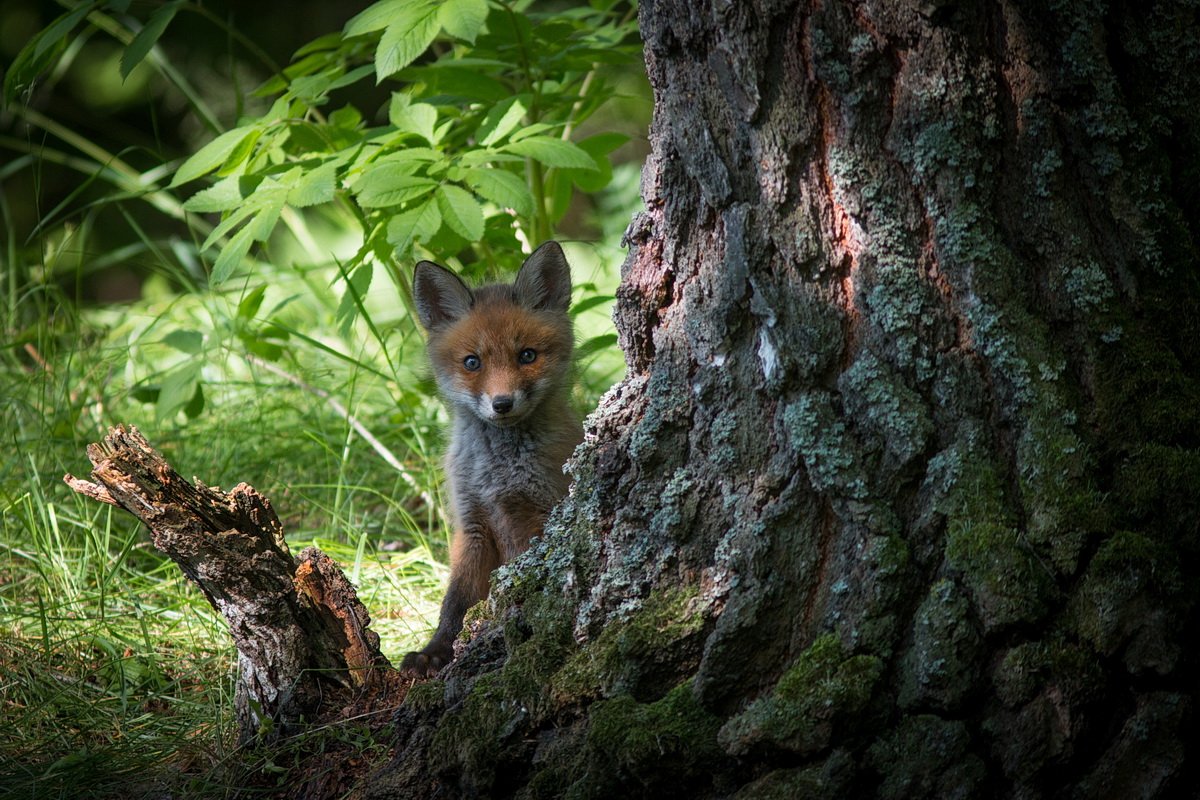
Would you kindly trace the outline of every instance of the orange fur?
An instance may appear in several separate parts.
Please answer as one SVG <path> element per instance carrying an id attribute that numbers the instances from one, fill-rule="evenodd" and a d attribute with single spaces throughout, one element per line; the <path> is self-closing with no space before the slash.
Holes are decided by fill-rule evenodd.
<path id="1" fill-rule="evenodd" d="M 573 337 L 567 306 L 570 294 L 570 271 L 558 245 L 550 242 L 529 257 L 513 285 L 492 285 L 470 290 L 452 272 L 430 262 L 418 263 L 414 278 L 414 300 L 428 336 L 428 351 L 438 385 L 453 416 L 453 430 L 445 464 L 456 525 L 451 551 L 451 577 L 436 632 L 426 649 L 406 655 L 401 669 L 413 675 L 431 675 L 452 659 L 452 644 L 468 608 L 488 596 L 491 571 L 525 551 L 533 537 L 540 534 L 550 509 L 564 494 L 568 484 L 561 467 L 583 434 L 568 402 Z"/>

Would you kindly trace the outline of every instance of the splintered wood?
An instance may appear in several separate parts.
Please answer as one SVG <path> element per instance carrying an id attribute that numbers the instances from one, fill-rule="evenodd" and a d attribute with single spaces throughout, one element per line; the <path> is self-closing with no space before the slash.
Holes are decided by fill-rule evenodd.
<path id="1" fill-rule="evenodd" d="M 315 547 L 306 548 L 297 560 L 284 542 L 283 528 L 269 501 L 244 482 L 227 492 L 183 479 L 134 427 L 117 426 L 99 443 L 88 445 L 87 452 L 93 467 L 90 481 L 67 474 L 64 479 L 76 492 L 125 509 L 148 525 L 154 546 L 172 559 L 224 617 L 240 655 L 236 703 L 241 739 L 274 738 L 294 731 L 299 722 L 345 717 L 349 708 L 395 706 L 402 698 L 401 681 L 379 649 L 379 636 L 369 629 L 370 617 L 349 581 L 333 561 Z"/>

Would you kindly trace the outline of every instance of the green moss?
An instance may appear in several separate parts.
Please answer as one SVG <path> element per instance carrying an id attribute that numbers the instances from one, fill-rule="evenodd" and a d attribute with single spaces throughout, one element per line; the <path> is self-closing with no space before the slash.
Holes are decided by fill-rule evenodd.
<path id="1" fill-rule="evenodd" d="M 1173 668 L 1179 654 L 1179 641 L 1176 628 L 1184 622 L 1178 617 L 1177 608 L 1181 602 L 1184 584 L 1177 557 L 1173 550 L 1139 533 L 1120 530 L 1103 544 L 1090 563 L 1071 604 L 1080 636 L 1102 654 L 1111 655 L 1125 647 L 1124 657 L 1128 666 L 1135 671 L 1150 669 L 1162 672 Z"/>
<path id="2" fill-rule="evenodd" d="M 1122 326 L 1127 333 L 1117 342 L 1106 347 L 1096 361 L 1096 402 L 1097 416 L 1102 432 L 1112 443 L 1132 447 L 1145 443 L 1172 445 L 1200 438 L 1200 377 L 1186 367 L 1165 343 L 1159 341 L 1156 334 L 1145 329 L 1145 323 L 1129 321 Z"/>
<path id="3" fill-rule="evenodd" d="M 720 721 L 697 704 L 690 680 L 677 686 L 655 703 L 640 703 L 627 694 L 593 704 L 590 709 L 590 723 L 587 734 L 587 747 L 590 772 L 611 773 L 619 784 L 678 790 L 725 758 L 716 740 Z"/>
<path id="4" fill-rule="evenodd" d="M 720 741 L 726 751 L 740 756 L 761 745 L 768 745 L 810 756 L 828 746 L 836 726 L 847 724 L 866 708 L 883 669 L 883 660 L 873 656 L 848 656 L 836 636 L 826 635 L 816 640 L 781 677 L 772 691 L 754 702 L 745 711 L 730 719 L 720 730 Z"/>
<path id="5" fill-rule="evenodd" d="M 681 648 L 697 644 L 707 619 L 704 609 L 697 602 L 698 586 L 686 585 L 655 590 L 645 599 L 640 608 L 627 619 L 610 622 L 596 639 L 572 654 L 549 680 L 553 696 L 562 700 L 625 692 L 640 696 L 660 691 L 665 680 L 670 687 L 678 680 L 680 665 L 675 662 Z"/>
<path id="6" fill-rule="evenodd" d="M 526 718 L 518 703 L 509 696 L 502 673 L 498 671 L 482 675 L 476 679 L 468 694 L 461 704 L 443 716 L 429 747 L 428 758 L 431 767 L 436 773 L 455 766 L 465 774 L 469 774 L 485 793 L 494 778 L 497 769 L 507 760 L 503 755 L 521 745 L 510 740 Z"/>
<path id="7" fill-rule="evenodd" d="M 1007 707 L 1014 708 L 1029 702 L 1037 694 L 1052 686 L 1057 696 L 1070 698 L 1071 702 L 1084 702 L 1097 696 L 1104 685 L 1105 676 L 1094 655 L 1082 647 L 1063 641 L 1046 640 L 1020 644 L 1007 650 L 994 671 L 993 680 L 997 698 Z"/>
<path id="8" fill-rule="evenodd" d="M 445 682 L 440 680 L 418 681 L 409 688 L 404 700 L 404 704 L 418 711 L 431 711 L 440 709 L 444 704 Z"/>
<path id="9" fill-rule="evenodd" d="M 837 750 L 819 764 L 806 767 L 774 770 L 741 788 L 734 796 L 734 800 L 824 800 L 848 796 L 848 787 L 853 779 L 856 766 L 852 756 L 844 750 Z"/>
<path id="10" fill-rule="evenodd" d="M 1051 391 L 1042 391 L 1042 403 L 1032 409 L 1017 445 L 1017 457 L 1020 486 L 1025 509 L 1027 537 L 1036 549 L 1047 556 L 1049 565 L 1060 575 L 1072 575 L 1077 568 L 1079 556 L 1089 537 L 1105 531 L 1110 525 L 1100 494 L 1090 482 L 1091 461 L 1087 446 L 1074 428 L 1077 423 L 1074 413 L 1062 410 L 1062 403 L 1055 400 Z"/>
<path id="11" fill-rule="evenodd" d="M 907 543 L 899 535 L 870 536 L 862 548 L 861 561 L 865 568 L 860 579 L 860 591 L 866 595 L 865 614 L 849 635 L 855 649 L 888 659 L 903 629 L 898 617 L 910 573 L 910 551 Z M 849 590 L 849 586 L 844 577 L 832 586 L 834 592 Z"/>
<path id="12" fill-rule="evenodd" d="M 930 714 L 904 718 L 899 725 L 868 750 L 868 764 L 883 777 L 875 796 L 885 800 L 905 798 L 934 798 L 938 800 L 969 799 L 980 795 L 987 768 L 978 757 L 969 751 L 971 740 L 970 734 L 963 722 L 942 719 Z"/>
<path id="13" fill-rule="evenodd" d="M 1128 525 L 1135 526 L 1162 542 L 1168 542 L 1193 554 L 1200 551 L 1200 486 L 1200 450 L 1146 443 L 1135 450 L 1117 466 L 1114 496 Z"/>
<path id="14" fill-rule="evenodd" d="M 946 516 L 946 562 L 962 578 L 987 633 L 997 631 L 1018 623 L 1038 621 L 1047 612 L 1055 590 L 1053 575 L 1025 534 L 1020 532 L 1004 491 L 1001 471 L 987 444 L 987 435 L 982 428 L 964 423 L 954 444 L 931 459 L 923 491 L 932 494 L 934 509 Z"/>
<path id="15" fill-rule="evenodd" d="M 1018 623 L 1035 623 L 1046 614 L 1055 587 L 1047 570 L 1037 559 L 1013 527 L 1000 523 L 986 521 L 974 522 L 964 516 L 952 521 L 947 533 L 947 557 L 949 565 L 960 573 L 975 603 L 986 632 L 991 633 Z"/>

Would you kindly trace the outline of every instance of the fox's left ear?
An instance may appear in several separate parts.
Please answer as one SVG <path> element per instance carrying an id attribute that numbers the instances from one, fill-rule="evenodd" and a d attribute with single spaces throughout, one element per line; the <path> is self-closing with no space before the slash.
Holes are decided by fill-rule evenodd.
<path id="1" fill-rule="evenodd" d="M 518 302 L 528 308 L 565 312 L 570 305 L 571 287 L 570 269 L 560 244 L 549 240 L 536 249 L 524 262 L 514 284 L 514 291 Z"/>

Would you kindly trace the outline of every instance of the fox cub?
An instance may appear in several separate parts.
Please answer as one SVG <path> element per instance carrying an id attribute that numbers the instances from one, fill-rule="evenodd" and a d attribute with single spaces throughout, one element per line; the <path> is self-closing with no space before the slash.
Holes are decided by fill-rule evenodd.
<path id="1" fill-rule="evenodd" d="M 574 333 L 568 311 L 571 289 L 570 271 L 561 247 L 553 241 L 541 245 L 523 264 L 514 283 L 489 285 L 470 290 L 452 271 L 428 261 L 418 262 L 414 272 L 413 293 L 419 319 L 428 334 L 428 352 L 439 389 L 452 415 L 452 432 L 445 464 L 455 529 L 452 540 L 450 584 L 441 608 L 439 624 L 428 646 L 403 658 L 402 670 L 415 677 L 433 674 L 452 659 L 452 642 L 462 628 L 465 611 L 488 595 L 491 572 L 526 549 L 532 537 L 541 533 L 549 510 L 564 496 L 569 482 L 561 467 L 582 438 L 581 424 L 568 404 Z"/>

